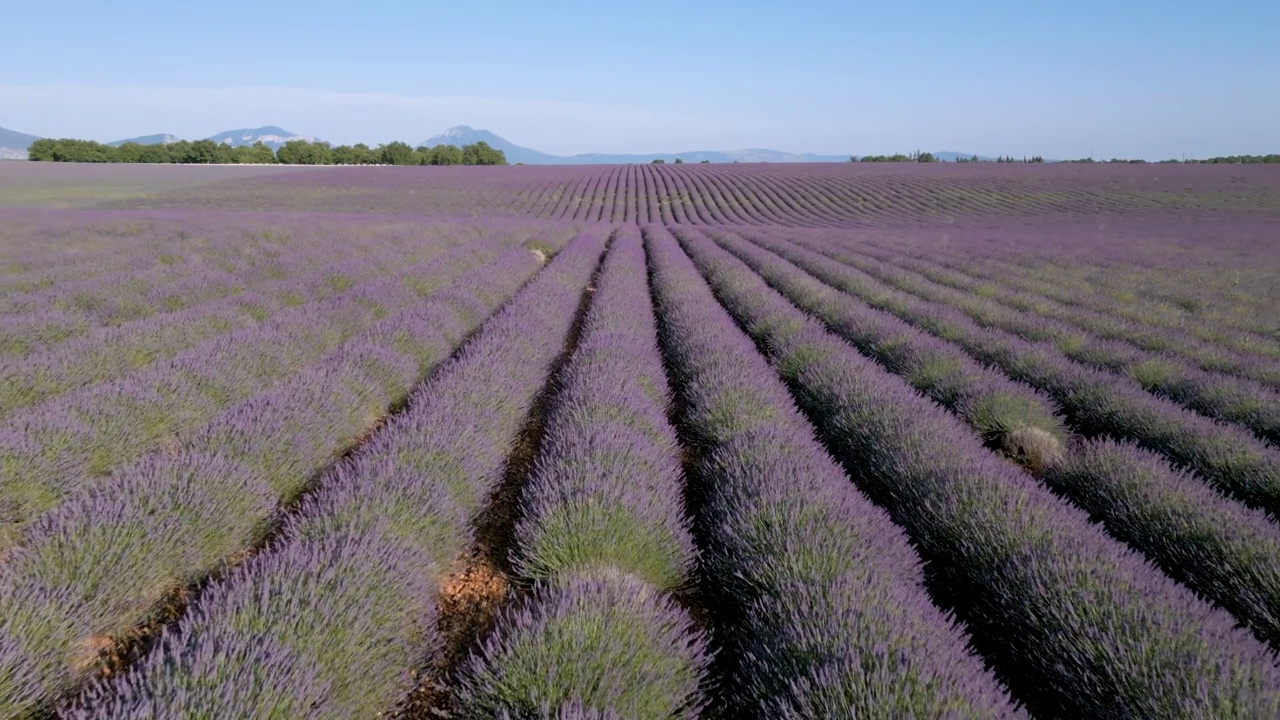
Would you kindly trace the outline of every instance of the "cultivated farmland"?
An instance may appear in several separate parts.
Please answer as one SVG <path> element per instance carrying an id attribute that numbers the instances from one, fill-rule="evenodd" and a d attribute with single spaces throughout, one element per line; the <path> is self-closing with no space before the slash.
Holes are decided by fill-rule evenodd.
<path id="1" fill-rule="evenodd" d="M 1280 172 L 1268 166 L 1040 165 L 648 165 L 577 167 L 129 168 L 0 163 L 0 718 L 1195 718 L 1280 718 Z"/>

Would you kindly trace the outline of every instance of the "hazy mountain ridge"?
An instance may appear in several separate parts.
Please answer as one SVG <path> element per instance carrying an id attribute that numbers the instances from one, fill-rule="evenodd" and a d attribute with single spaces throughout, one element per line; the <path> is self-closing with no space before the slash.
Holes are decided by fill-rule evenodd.
<path id="1" fill-rule="evenodd" d="M 31 143 L 39 139 L 39 137 L 0 127 L 0 159 L 27 159 L 27 149 Z"/>
<path id="2" fill-rule="evenodd" d="M 287 142 L 293 140 L 301 140 L 309 142 L 315 142 L 317 137 L 299 135 L 275 126 L 265 126 L 257 128 L 230 130 L 211 136 L 206 139 L 236 147 L 247 146 L 262 142 L 276 151 Z"/>
<path id="3" fill-rule="evenodd" d="M 809 163 L 847 162 L 849 155 L 797 154 L 763 148 L 751 148 L 728 151 L 699 150 L 673 153 L 585 153 L 567 156 L 560 156 L 517 145 L 488 130 L 462 125 L 447 129 L 423 142 L 428 147 L 440 144 L 461 146 L 482 141 L 504 152 L 508 162 L 532 165 L 564 164 L 568 165 L 646 163 L 658 159 L 671 163 L 679 159 L 687 163 L 707 161 L 714 163 L 777 163 L 786 162 Z M 234 147 L 251 145 L 260 141 L 276 151 L 290 140 L 317 141 L 315 137 L 295 134 L 276 125 L 225 131 L 205 138 Z M 28 146 L 40 137 L 0 128 L 0 159 L 26 159 Z M 130 142 L 146 145 L 169 144 L 182 139 L 166 132 L 108 142 L 114 147 Z M 933 153 L 940 160 L 953 161 L 957 158 L 973 158 L 971 153 L 943 151 Z M 995 160 L 984 156 L 978 156 L 980 160 Z"/>
<path id="4" fill-rule="evenodd" d="M 302 140 L 308 142 L 316 142 L 316 137 L 300 135 L 276 126 L 264 126 L 257 128 L 246 128 L 226 131 L 210 136 L 205 139 L 235 147 L 250 146 L 257 142 L 262 142 L 276 151 L 287 142 L 293 140 Z M 134 142 L 142 145 L 169 144 L 183 139 L 172 134 L 162 133 L 110 142 L 106 144 L 116 147 L 127 142 Z"/>
<path id="5" fill-rule="evenodd" d="M 844 162 L 850 159 L 848 155 L 797 154 L 768 149 L 745 149 L 730 151 L 713 151 L 705 150 L 671 153 L 667 152 L 643 154 L 587 153 L 568 156 L 558 156 L 517 145 L 489 131 L 461 125 L 449 129 L 423 142 L 427 146 L 442 144 L 462 145 L 483 141 L 495 148 L 503 151 L 509 163 L 540 164 L 617 164 L 650 162 L 656 159 L 672 162 L 678 159 L 691 163 L 697 163 L 705 160 L 715 163 L 744 162 Z"/>
<path id="6" fill-rule="evenodd" d="M 181 140 L 177 136 L 165 133 L 143 136 L 105 143 L 110 146 L 119 146 L 128 143 L 134 143 L 142 145 L 170 144 Z"/>

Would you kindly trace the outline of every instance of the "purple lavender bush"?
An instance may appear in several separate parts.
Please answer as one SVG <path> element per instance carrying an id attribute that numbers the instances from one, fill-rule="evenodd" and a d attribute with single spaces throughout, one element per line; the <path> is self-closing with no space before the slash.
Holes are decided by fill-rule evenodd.
<path id="1" fill-rule="evenodd" d="M 661 334 L 672 377 L 683 401 L 689 446 L 695 457 L 694 491 L 704 576 L 717 653 L 715 713 L 727 717 L 772 717 L 776 713 L 800 715 L 822 706 L 834 716 L 877 715 L 884 708 L 909 708 L 925 717 L 1018 717 L 1022 715 L 968 647 L 964 631 L 930 603 L 922 586 L 922 565 L 900 530 L 859 492 L 817 442 L 812 431 L 762 357 L 719 305 L 669 234 L 661 228 L 645 228 Z"/>
<path id="2" fill-rule="evenodd" d="M 1190 473 L 1172 468 L 1159 456 L 1134 445 L 1100 438 L 1083 444 L 1045 474 L 1044 483 L 1088 511 L 1092 519 L 1102 523 L 1111 535 L 1142 551 L 1168 574 L 1227 610 L 1251 628 L 1255 634 L 1280 652 L 1280 554 L 1280 527 L 1273 518 L 1225 498 Z"/>
<path id="3" fill-rule="evenodd" d="M 1135 333 L 1105 332 L 1102 341 L 1091 334 L 1101 329 L 1097 323 L 1085 321 L 1072 322 L 1032 311 L 1023 311 L 995 302 L 990 285 L 957 288 L 939 278 L 928 263 L 904 261 L 899 255 L 890 253 L 867 253 L 865 249 L 861 252 L 881 262 L 901 281 L 926 288 L 930 299 L 944 302 L 963 311 L 981 325 L 1009 331 L 1028 340 L 1054 340 L 1066 356 L 1078 362 L 1133 378 L 1145 389 L 1209 417 L 1237 424 L 1272 442 L 1280 437 L 1280 396 L 1258 381 L 1218 374 L 1191 367 L 1164 352 L 1155 354 L 1136 346 L 1126 339 Z M 1169 334 L 1165 350 L 1174 348 L 1185 333 Z"/>
<path id="4" fill-rule="evenodd" d="M 961 349 L 926 334 L 889 314 L 873 309 L 825 285 L 784 260 L 730 234 L 716 231 L 712 237 L 798 306 L 820 318 L 834 332 L 944 406 L 952 410 L 979 433 L 984 442 L 1029 467 L 1039 470 L 1059 454 L 1067 433 L 1051 402 L 1036 390 L 1012 381 L 976 362 Z M 1036 445 L 1024 441 L 1030 436 L 1042 439 Z"/>
<path id="5" fill-rule="evenodd" d="M 4 423 L 24 440 L 0 448 L 0 461 L 8 467 L 0 492 L 18 506 L 19 520 L 30 520 L 76 489 L 111 476 L 119 467 L 156 449 L 201 443 L 199 429 L 210 423 L 224 425 L 218 413 L 246 412 L 238 404 L 309 367 L 314 367 L 379 321 L 389 316 L 403 316 L 422 305 L 423 298 L 394 277 L 358 287 L 318 304 L 284 313 L 270 323 L 229 334 L 185 352 L 172 359 L 121 378 L 81 388 L 15 414 Z M 500 253 L 497 249 L 480 247 L 470 253 L 442 256 L 435 265 L 416 266 L 408 271 L 454 279 L 470 272 L 481 278 L 493 269 L 482 267 Z M 361 377 L 350 401 L 365 408 L 365 415 L 378 412 L 377 385 Z M 275 402 L 312 402 L 313 391 L 285 390 L 287 398 Z M 315 412 L 333 413 L 321 397 Z M 268 441 L 248 432 L 250 443 Z M 261 410 L 248 410 L 249 415 L 261 419 Z M 485 283 L 467 280 L 469 284 L 485 287 Z"/>
<path id="6" fill-rule="evenodd" d="M 503 711 L 525 716 L 567 704 L 632 717 L 696 717 L 703 702 L 700 689 L 706 665 L 705 637 L 694 630 L 687 614 L 663 594 L 687 585 L 696 554 L 681 502 L 682 476 L 676 438 L 664 412 L 669 398 L 645 276 L 645 261 L 638 230 L 618 229 L 601 270 L 576 345 L 556 383 L 539 452 L 519 497 L 520 516 L 514 529 L 513 565 L 520 577 L 537 582 L 531 597 L 500 616 L 489 640 L 468 659 L 458 674 L 456 702 L 463 717 L 493 717 Z"/>
<path id="7" fill-rule="evenodd" d="M 1187 261 L 1219 278 L 1239 277 L 1239 269 L 1213 271 L 1220 251 L 1211 244 L 1200 249 L 1200 257 L 1185 258 L 1187 247 L 1169 255 L 1174 267 L 1153 271 L 1129 257 L 1117 257 L 1079 278 L 1081 268 L 1060 256 L 1065 245 L 1068 255 L 1078 242 L 1063 243 L 1047 256 L 1032 255 L 1032 269 L 1013 252 L 1011 261 L 987 256 L 976 262 L 971 251 L 958 254 L 934 247 L 923 259 L 914 254 L 905 261 L 912 269 L 948 286 L 977 292 L 1015 308 L 1066 321 L 1128 352 L 1146 352 L 1174 358 L 1205 371 L 1252 379 L 1273 388 L 1280 387 L 1280 365 L 1276 364 L 1275 328 L 1249 309 L 1259 299 L 1232 281 L 1229 298 L 1213 298 L 1215 287 L 1206 288 L 1202 282 L 1189 284 L 1179 277 L 1178 265 Z M 1156 277 L 1179 284 L 1166 290 L 1151 286 Z M 1265 265 L 1253 264 L 1249 270 L 1265 272 Z"/>
<path id="8" fill-rule="evenodd" d="M 456 688 L 461 709 L 455 716 L 479 720 L 508 715 L 515 717 L 552 717 L 565 705 L 622 717 L 655 718 L 700 718 L 698 689 L 708 662 L 702 641 L 685 612 L 648 582 L 619 570 L 598 566 L 539 586 L 530 597 L 501 614 L 496 631 L 463 663 Z"/>
<path id="9" fill-rule="evenodd" d="M 683 483 L 676 436 L 666 417 L 669 393 L 657 341 L 653 312 L 645 279 L 645 261 L 638 230 L 618 230 L 596 285 L 577 345 L 562 374 L 547 417 L 541 449 L 520 497 L 521 515 L 515 529 L 516 548 L 512 562 L 520 575 L 531 580 L 547 580 L 601 565 L 619 567 L 663 591 L 684 586 L 696 555 L 681 501 Z"/>
<path id="10" fill-rule="evenodd" d="M 834 258 L 854 262 L 857 258 L 834 250 L 829 257 L 781 240 L 753 239 L 836 287 L 961 347 L 979 360 L 999 368 L 1015 379 L 1037 388 L 1056 401 L 1072 428 L 1088 437 L 1103 435 L 1132 440 L 1193 470 L 1239 500 L 1272 513 L 1280 512 L 1280 453 L 1241 429 L 1215 422 L 1143 391 L 1136 382 L 1071 362 L 1055 347 L 1044 343 L 1032 343 L 1008 332 L 978 326 L 971 318 L 944 305 L 927 302 L 855 268 L 830 261 Z"/>
<path id="11" fill-rule="evenodd" d="M 1269 716 L 1280 712 L 1280 672 L 1271 649 L 1238 626 L 1229 614 L 1209 604 L 1161 573 L 1028 476 L 995 457 L 959 422 L 789 303 L 735 257 L 708 240 L 685 233 L 681 242 L 727 309 L 763 347 L 833 451 L 864 490 L 904 528 L 931 569 L 931 590 L 970 626 L 977 645 L 1033 713 L 1118 717 L 1200 716 L 1205 717 Z"/>
<path id="12" fill-rule="evenodd" d="M 109 682 L 100 682 L 60 711 L 63 718 L 166 718 L 197 715 L 245 718 L 307 717 L 314 718 L 370 717 L 386 709 L 388 702 L 412 689 L 411 668 L 423 661 L 434 643 L 434 578 L 442 571 L 426 548 L 367 532 L 331 535 L 321 540 L 294 540 L 254 559 L 205 592 L 197 604 L 140 664 Z"/>
<path id="13" fill-rule="evenodd" d="M 364 717 L 392 709 L 412 686 L 412 671 L 424 664 L 437 644 L 433 599 L 440 576 L 470 541 L 470 522 L 501 477 L 508 452 L 571 327 L 584 288 L 601 254 L 603 242 L 593 235 L 579 235 L 448 361 L 413 391 L 405 409 L 323 481 L 289 520 L 284 539 L 202 595 L 191 613 L 167 634 L 160 650 L 132 670 L 97 686 L 81 704 L 83 717 L 119 717 L 137 707 L 158 707 L 167 712 L 223 713 L 227 696 L 248 698 L 232 712 L 238 717 L 276 717 L 274 708 L 308 706 L 307 717 Z M 264 656 L 254 649 L 264 642 L 284 644 L 294 654 L 284 657 Z M 254 689 L 288 687 L 301 672 L 306 676 L 279 697 L 260 697 Z"/>
<path id="14" fill-rule="evenodd" d="M 315 481 L 315 477 L 392 406 L 403 401 L 412 385 L 483 321 L 484 302 L 463 300 L 464 291 L 511 293 L 538 265 L 524 250 L 512 250 L 440 294 L 376 326 L 314 368 L 299 373 L 281 385 L 232 406 L 195 435 L 178 454 L 155 454 L 74 496 L 33 527 L 0 579 L 0 606 L 27 640 L 0 639 L 0 649 L 16 663 L 38 664 L 43 682 L 31 685 L 35 693 L 48 695 L 48 688 L 75 685 L 85 674 L 76 661 L 76 645 L 96 636 L 120 634 L 142 621 L 164 595 L 201 579 L 260 538 L 277 507 L 290 505 Z M 212 494 L 207 500 L 191 493 L 188 467 L 203 467 L 210 452 L 237 459 L 219 472 L 199 474 L 199 488 Z M 11 702 L 10 689 L 0 687 L 0 701 Z M 394 350 L 410 340 L 411 354 Z M 48 579 L 54 571 L 62 575 L 54 586 Z"/>

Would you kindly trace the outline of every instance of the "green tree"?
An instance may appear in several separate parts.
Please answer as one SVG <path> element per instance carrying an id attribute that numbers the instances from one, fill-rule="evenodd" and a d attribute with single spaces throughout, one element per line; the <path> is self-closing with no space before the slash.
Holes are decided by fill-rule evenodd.
<path id="1" fill-rule="evenodd" d="M 138 157 L 138 162 L 155 164 L 164 163 L 169 163 L 173 161 L 168 146 L 163 144 L 156 144 L 152 145 L 143 146 Z"/>
<path id="2" fill-rule="evenodd" d="M 382 146 L 379 150 L 379 158 L 381 163 L 389 165 L 406 165 L 415 164 L 413 148 L 404 142 L 395 141 Z"/>
<path id="3" fill-rule="evenodd" d="M 249 147 L 248 157 L 252 158 L 249 162 L 257 164 L 274 164 L 276 160 L 275 154 L 271 147 L 260 141 Z"/>
<path id="4" fill-rule="evenodd" d="M 28 156 L 29 160 L 34 161 L 53 162 L 57 161 L 58 141 L 53 139 L 44 138 L 34 141 L 28 148 Z"/>
<path id="5" fill-rule="evenodd" d="M 675 164 L 684 164 L 684 163 L 683 159 L 677 157 L 674 161 Z"/>
<path id="6" fill-rule="evenodd" d="M 187 140 L 179 140 L 164 146 L 166 153 L 169 158 L 167 162 L 174 163 L 182 162 L 182 158 L 189 152 L 191 146 L 191 142 Z"/>
<path id="7" fill-rule="evenodd" d="M 219 164 L 233 164 L 237 162 L 236 148 L 226 143 L 216 143 L 213 162 Z"/>
<path id="8" fill-rule="evenodd" d="M 303 140 L 290 140 L 278 149 L 276 154 L 278 162 L 284 164 L 305 164 L 310 154 L 309 143 Z"/>
<path id="9" fill-rule="evenodd" d="M 654 159 L 651 164 L 665 164 L 665 160 L 660 158 L 658 159 Z"/>
<path id="10" fill-rule="evenodd" d="M 464 159 L 462 149 L 453 145 L 439 144 L 431 148 L 429 165 L 462 165 Z"/>
<path id="11" fill-rule="evenodd" d="M 218 162 L 220 154 L 219 149 L 219 144 L 212 140 L 205 139 L 187 143 L 182 149 L 182 154 L 177 156 L 177 162 L 187 164 L 212 164 Z"/>
<path id="12" fill-rule="evenodd" d="M 333 164 L 342 165 L 365 165 L 374 163 L 373 154 L 369 147 L 361 142 L 353 146 L 339 146 L 332 149 L 332 160 Z"/>
<path id="13" fill-rule="evenodd" d="M 128 142 L 120 144 L 116 149 L 116 154 L 117 162 L 126 163 L 137 163 L 142 162 L 142 154 L 145 146 L 135 142 Z"/>
<path id="14" fill-rule="evenodd" d="M 361 161 L 361 155 L 354 147 L 345 145 L 340 145 L 332 148 L 331 155 L 333 164 L 338 165 L 354 165 L 363 164 Z"/>
<path id="15" fill-rule="evenodd" d="M 28 148 L 28 158 L 60 162 L 103 163 L 118 162 L 117 148 L 92 141 L 73 139 L 49 139 L 42 141 L 38 141 Z"/>
<path id="16" fill-rule="evenodd" d="M 492 147 L 483 141 L 462 146 L 463 164 L 472 165 L 506 165 L 507 161 L 504 153 Z"/>
<path id="17" fill-rule="evenodd" d="M 312 164 L 321 165 L 328 165 L 332 164 L 332 151 L 329 142 L 317 141 L 311 144 L 311 156 L 314 161 Z"/>
<path id="18" fill-rule="evenodd" d="M 277 151 L 277 160 L 282 164 L 316 165 L 331 164 L 332 160 L 332 151 L 328 143 L 320 142 L 308 142 L 304 140 L 289 140 Z"/>

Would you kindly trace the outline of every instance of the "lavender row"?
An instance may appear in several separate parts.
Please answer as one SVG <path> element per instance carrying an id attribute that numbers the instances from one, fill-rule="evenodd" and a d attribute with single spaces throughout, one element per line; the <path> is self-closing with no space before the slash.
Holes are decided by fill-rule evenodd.
<path id="1" fill-rule="evenodd" d="M 328 464 L 404 397 L 424 372 L 443 358 L 538 267 L 531 254 L 515 248 L 490 265 L 457 280 L 455 287 L 369 329 L 317 365 L 278 386 L 230 407 L 190 439 L 182 451 L 149 455 L 86 492 L 79 493 L 32 525 L 22 545 L 10 553 L 0 578 L 0 664 L 0 677 L 14 677 L 11 687 L 0 681 L 0 709 L 29 706 L 76 685 L 96 664 L 84 654 L 96 638 L 120 637 L 155 613 L 165 594 L 199 581 L 263 537 L 277 508 L 290 506 Z"/>
<path id="2" fill-rule="evenodd" d="M 165 213 L 136 217 L 127 213 L 83 213 L 67 228 L 59 215 L 42 218 L 62 231 L 45 238 L 36 227 L 18 231 L 20 240 L 31 233 L 45 242 L 16 253 L 39 271 L 38 292 L 22 293 L 8 287 L 0 296 L 0 355 L 19 356 L 47 351 L 67 339 L 94 332 L 122 332 L 132 324 L 147 331 L 179 313 L 226 299 L 244 297 L 250 317 L 263 315 L 264 293 L 297 274 L 312 274 L 338 292 L 378 274 L 429 260 L 451 244 L 478 236 L 474 223 L 372 221 L 356 217 L 238 219 L 220 215 Z M 525 224 L 485 223 L 478 234 L 513 244 L 538 241 L 535 236 L 549 232 L 552 245 L 563 244 L 565 229 Z M 84 248 L 75 246 L 75 234 L 88 232 L 85 244 L 107 250 L 82 268 Z M 119 227 L 133 219 L 146 241 L 137 244 L 129 226 Z M 157 275 L 151 282 L 139 282 L 138 268 Z M 286 304 L 295 301 L 287 294 L 279 300 Z"/>
<path id="3" fill-rule="evenodd" d="M 220 241 L 254 247 L 261 241 L 277 243 L 290 237 L 300 226 L 313 227 L 314 221 L 292 219 L 285 216 L 272 216 L 270 230 L 263 229 L 262 217 L 231 219 L 204 214 L 153 212 L 124 212 L 88 209 L 73 213 L 56 210 L 20 210 L 7 207 L 3 212 L 6 232 L 7 270 L 0 287 L 4 294 L 22 292 L 108 273 L 123 274 L 148 270 L 158 265 L 174 265 L 189 261 L 204 262 L 220 255 L 229 260 L 237 255 L 224 255 L 227 246 Z"/>
<path id="4" fill-rule="evenodd" d="M 953 411 L 978 433 L 985 443 L 1036 472 L 1059 456 L 1067 434 L 1053 404 L 1042 393 L 1016 382 L 978 363 L 962 349 L 927 334 L 888 313 L 874 309 L 827 286 L 785 260 L 731 234 L 712 231 L 712 237 L 802 309 L 822 320 L 831 330 L 948 409 Z"/>
<path id="5" fill-rule="evenodd" d="M 370 222 L 352 218 L 323 219 L 273 216 L 252 219 L 193 213 L 127 213 L 92 211 L 67 217 L 45 214 L 35 226 L 20 230 L 20 237 L 40 238 L 36 245 L 18 249 L 15 254 L 36 273 L 25 282 L 31 288 L 4 287 L 2 313 L 41 311 L 53 307 L 82 312 L 95 323 L 117 323 L 132 316 L 214 298 L 278 278 L 300 267 L 340 269 L 351 261 L 359 263 L 366 249 L 395 246 L 403 256 L 421 262 L 420 252 L 434 253 L 432 246 L 421 243 L 422 225 L 403 222 Z"/>
<path id="6" fill-rule="evenodd" d="M 1177 358 L 1150 353 L 1130 342 L 1124 329 L 1104 333 L 1105 341 L 1081 334 L 1081 330 L 1092 333 L 1100 329 L 1096 323 L 1067 321 L 1045 316 L 1034 300 L 1019 299 L 1036 306 L 1035 310 L 1019 310 L 1003 306 L 984 294 L 980 297 L 972 290 L 961 292 L 932 277 L 936 274 L 908 260 L 860 249 L 860 254 L 882 260 L 888 267 L 907 266 L 911 272 L 894 272 L 895 284 L 919 290 L 935 301 L 944 302 L 963 311 L 981 325 L 1008 331 L 1033 341 L 1053 340 L 1066 356 L 1081 363 L 1133 378 L 1146 390 L 1174 401 L 1209 417 L 1241 425 L 1265 440 L 1280 441 L 1280 395 L 1252 377 L 1265 377 L 1272 372 L 1280 379 L 1280 365 L 1254 358 L 1243 370 L 1246 377 L 1223 375 L 1188 366 Z M 1181 338 L 1165 335 L 1161 341 L 1166 348 L 1176 346 Z"/>
<path id="7" fill-rule="evenodd" d="M 165 717 L 194 714 L 249 718 L 290 716 L 285 709 L 306 708 L 298 715 L 313 718 L 373 717 L 394 707 L 414 685 L 413 673 L 439 645 L 434 600 L 442 574 L 470 542 L 471 520 L 502 475 L 509 450 L 570 329 L 581 294 L 603 248 L 599 238 L 583 235 L 574 240 L 448 361 L 412 392 L 404 412 L 395 416 L 358 451 L 323 477 L 321 488 L 307 498 L 285 528 L 284 539 L 203 593 L 195 609 L 165 635 L 159 648 L 130 671 L 95 688 L 70 718 Z"/>
<path id="8" fill-rule="evenodd" d="M 705 639 L 693 632 L 689 618 L 666 594 L 687 584 L 696 553 L 681 503 L 682 476 L 676 434 L 665 417 L 668 393 L 646 281 L 644 254 L 638 229 L 618 229 L 596 284 L 577 345 L 559 377 L 546 420 L 541 448 L 520 496 L 512 562 L 520 577 L 538 583 L 532 597 L 501 615 L 494 632 L 460 669 L 457 693 L 462 717 L 491 718 L 505 712 L 521 716 L 571 705 L 633 717 L 696 717 L 701 704 L 700 684 L 706 667 Z"/>
<path id="9" fill-rule="evenodd" d="M 253 292 L 117 326 L 102 327 L 53 346 L 45 352 L 0 361 L 0 415 L 40 402 L 64 391 L 112 379 L 140 369 L 156 361 L 170 358 L 196 345 L 206 346 L 236 329 L 255 327 L 283 309 L 304 307 L 378 278 L 394 278 L 421 292 L 428 292 L 434 279 L 413 273 L 422 263 L 407 262 L 402 252 L 398 263 L 392 258 L 398 252 L 388 247 L 379 262 L 354 263 L 340 271 L 330 266 L 309 272 L 290 272 L 288 279 L 262 285 Z M 436 259 L 451 247 L 461 244 L 461 238 L 436 238 L 432 243 L 439 251 L 420 254 Z M 468 247 L 451 251 L 454 260 L 472 251 Z"/>
<path id="10" fill-rule="evenodd" d="M 91 326 L 120 323 L 224 296 L 246 283 L 252 285 L 276 278 L 290 264 L 299 260 L 331 265 L 336 258 L 319 252 L 326 244 L 332 244 L 347 233 L 318 231 L 313 225 L 300 241 L 292 238 L 293 232 L 232 225 L 223 220 L 192 218 L 187 223 L 146 221 L 151 227 L 137 227 L 142 236 L 140 243 L 123 242 L 133 228 L 113 226 L 109 220 L 100 226 L 83 226 L 92 219 L 84 217 L 78 230 L 89 235 L 95 245 L 104 247 L 103 257 L 94 258 L 92 267 L 68 276 L 63 265 L 73 265 L 75 255 L 61 251 L 72 238 L 49 238 L 50 245 L 26 256 L 50 270 L 30 291 L 6 291 L 0 313 L 7 315 L 57 310 L 75 314 Z M 337 257 L 347 255 L 339 249 Z"/>
<path id="11" fill-rule="evenodd" d="M 684 245 L 728 309 L 767 352 L 830 447 L 864 489 L 905 529 L 930 567 L 933 587 L 971 628 L 978 645 L 1033 713 L 1087 717 L 1270 717 L 1280 711 L 1280 672 L 1270 648 L 1236 625 L 1231 615 L 1206 603 L 1158 571 L 1024 473 L 995 457 L 959 422 L 787 302 L 734 257 L 709 241 L 686 237 Z"/>
<path id="12" fill-rule="evenodd" d="M 1274 345 L 1276 325 L 1265 316 L 1266 302 L 1240 283 L 1241 275 L 1265 274 L 1265 267 L 1251 266 L 1243 272 L 1228 259 L 1215 268 L 1216 250 L 1210 245 L 1199 248 L 1201 255 L 1188 255 L 1184 246 L 1175 258 L 1178 265 L 1195 268 L 1197 275 L 1189 279 L 1180 267 L 1145 266 L 1141 263 L 1112 262 L 1092 267 L 1066 264 L 1056 251 L 1046 256 L 1020 257 L 1021 253 L 1001 253 L 1000 257 L 985 257 L 981 268 L 971 262 L 972 255 L 930 251 L 926 258 L 973 276 L 995 279 L 1060 304 L 1065 312 L 1086 312 L 1092 317 L 1145 327 L 1164 328 L 1177 332 L 1189 348 L 1207 352 L 1211 362 L 1225 351 L 1276 357 L 1280 352 Z M 1163 348 L 1167 341 L 1153 337 L 1154 349 Z M 1170 350 L 1183 350 L 1183 346 L 1171 346 Z"/>
<path id="13" fill-rule="evenodd" d="M 1250 625 L 1257 636 L 1280 649 L 1280 573 L 1274 562 L 1280 555 L 1280 528 L 1259 511 L 1249 509 L 1218 494 L 1197 478 L 1169 467 L 1162 458 L 1133 446 L 1100 439 L 1074 449 L 1059 463 L 1048 463 L 1042 477 L 1048 485 L 1086 510 L 1096 522 L 1101 520 L 1111 535 L 1142 551 L 1170 575 Z"/>
<path id="14" fill-rule="evenodd" d="M 726 717 L 1019 717 L 1004 691 L 969 650 L 963 630 L 931 604 L 922 586 L 922 566 L 902 532 L 857 490 L 816 441 L 813 432 L 763 358 L 715 300 L 691 263 L 664 229 L 645 229 L 662 339 L 673 380 L 682 399 L 695 470 L 691 477 L 707 594 L 719 656 L 718 715 Z"/>
<path id="15" fill-rule="evenodd" d="M 1088 511 L 1092 518 L 1103 523 L 1111 535 L 1141 550 L 1171 576 L 1227 610 L 1251 628 L 1258 637 L 1280 649 L 1280 528 L 1260 511 L 1244 508 L 1214 491 L 1196 477 L 1170 467 L 1161 457 L 1131 444 L 1102 439 L 1083 444 L 1045 474 L 1044 483 Z"/>
<path id="16" fill-rule="evenodd" d="M 645 258 L 638 228 L 619 228 L 595 288 L 576 349 L 564 369 L 546 421 L 542 447 L 520 498 L 521 518 L 514 530 L 517 548 L 512 560 L 521 577 L 544 582 L 598 565 L 616 566 L 667 592 L 685 584 L 696 555 L 680 499 L 683 485 L 678 443 L 666 416 L 669 393 L 656 336 L 654 315 L 646 281 Z"/>
<path id="17" fill-rule="evenodd" d="M 282 210 L 302 212 L 433 215 L 447 217 L 536 215 L 547 219 L 623 223 L 654 221 L 689 223 L 730 220 L 757 225 L 848 227 L 909 223 L 917 229 L 923 219 L 989 227 L 994 219 L 1043 226 L 1046 220 L 1074 222 L 1083 216 L 1106 214 L 1110 228 L 1131 217 L 1166 227 L 1188 214 L 1167 212 L 1173 204 L 1181 210 L 1215 210 L 1215 226 L 1228 216 L 1221 209 L 1239 210 L 1228 218 L 1236 226 L 1263 226 L 1265 214 L 1250 210 L 1275 209 L 1275 176 L 1263 174 L 1232 182 L 1212 168 L 1196 168 L 1194 177 L 1177 172 L 1156 177 L 1142 168 L 1096 167 L 1081 175 L 1078 167 L 1059 165 L 993 167 L 963 164 L 758 164 L 669 163 L 629 171 L 615 166 L 547 166 L 523 169 L 458 167 L 423 168 L 419 171 L 388 173 L 379 168 L 349 168 L 321 173 L 289 173 L 169 191 L 162 197 L 122 201 L 117 207 L 217 208 Z M 645 198 L 645 206 L 630 210 L 632 198 Z M 1091 223 L 1087 235 L 1097 234 Z"/>
<path id="18" fill-rule="evenodd" d="M 1200 286 L 1193 294 L 1185 291 L 1175 300 L 1143 297 L 1134 293 L 1133 283 L 1140 281 L 1121 266 L 1111 265 L 1106 272 L 1061 287 L 1053 277 L 1021 265 L 987 257 L 980 263 L 944 252 L 932 252 L 924 257 L 911 253 L 916 262 L 912 268 L 929 274 L 930 278 L 961 289 L 981 288 L 984 295 L 1021 309 L 1034 308 L 1036 312 L 1077 324 L 1104 338 L 1127 341 L 1147 351 L 1180 356 L 1208 371 L 1220 371 L 1249 376 L 1260 361 L 1273 365 L 1280 351 L 1275 344 L 1275 328 L 1265 329 L 1267 321 L 1252 315 L 1248 319 L 1218 312 L 1205 315 Z M 1247 295 L 1230 298 L 1226 307 L 1234 313 L 1259 311 Z M 1101 296 L 1094 285 L 1112 280 L 1112 274 L 1123 279 L 1122 289 Z M 1161 274 L 1164 268 L 1141 268 L 1141 279 Z M 1161 316 L 1156 311 L 1176 306 L 1177 315 Z M 1124 302 L 1107 295 L 1120 293 Z M 1237 327 L 1240 322 L 1253 327 Z"/>
<path id="19" fill-rule="evenodd" d="M 981 327 L 966 315 L 939 303 L 931 303 L 884 283 L 877 277 L 837 261 L 858 262 L 870 268 L 868 262 L 843 251 L 815 245 L 823 254 L 782 240 L 753 236 L 755 242 L 791 261 L 827 283 L 965 349 L 978 360 L 994 365 L 1015 379 L 1042 390 L 1054 400 L 1073 429 L 1089 437 L 1103 435 L 1132 440 L 1195 472 L 1244 503 L 1275 513 L 1280 509 L 1280 453 L 1240 428 L 1218 423 L 1143 391 L 1134 381 L 1072 362 L 1049 344 L 1030 342 L 1008 332 Z"/>
<path id="20" fill-rule="evenodd" d="M 0 428 L 0 461 L 6 467 L 0 497 L 10 508 L 6 521 L 20 523 L 45 510 L 70 491 L 111 475 L 116 468 L 159 446 L 177 447 L 188 440 L 191 433 L 228 407 L 313 364 L 381 318 L 421 304 L 420 291 L 394 278 L 380 279 L 313 305 L 284 312 L 262 325 L 230 333 L 124 377 L 72 391 L 10 416 Z M 419 276 L 426 292 L 493 257 L 500 249 L 480 242 L 406 271 Z"/>
<path id="21" fill-rule="evenodd" d="M 536 585 L 530 597 L 502 613 L 494 631 L 461 667 L 456 688 L 459 707 L 451 717 L 482 719 L 501 717 L 556 717 L 558 713 L 579 709 L 612 717 L 659 718 L 697 718 L 700 711 L 700 685 L 706 672 L 707 658 L 704 640 L 694 629 L 688 615 L 649 582 L 605 564 L 558 578 L 553 582 Z"/>

